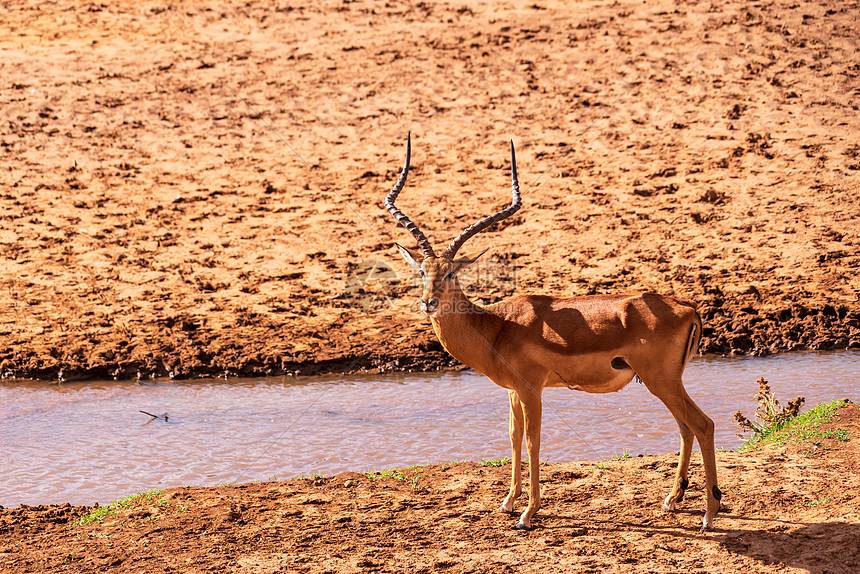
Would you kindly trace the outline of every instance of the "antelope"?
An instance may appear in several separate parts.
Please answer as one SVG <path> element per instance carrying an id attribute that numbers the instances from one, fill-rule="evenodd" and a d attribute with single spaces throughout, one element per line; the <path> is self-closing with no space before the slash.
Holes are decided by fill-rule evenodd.
<path id="1" fill-rule="evenodd" d="M 451 356 L 508 390 L 512 471 L 510 489 L 498 510 L 515 515 L 515 502 L 522 492 L 521 453 L 525 433 L 530 483 L 528 504 L 515 525 L 516 529 L 531 530 L 533 517 L 540 507 L 539 461 L 543 390 L 551 386 L 595 393 L 617 392 L 636 377 L 670 410 L 680 428 L 681 446 L 674 484 L 663 504 L 663 510 L 675 510 L 689 484 L 687 477 L 694 435 L 700 444 L 706 476 L 707 508 L 702 521 L 702 530 L 712 530 L 722 494 L 717 485 L 713 422 L 688 396 L 681 378 L 686 365 L 698 347 L 703 325 L 694 304 L 654 293 L 562 297 L 543 295 L 516 295 L 497 303 L 484 306 L 473 303 L 462 291 L 457 274 L 488 251 L 456 256 L 466 241 L 516 212 L 521 206 L 514 145 L 511 140 L 512 203 L 507 207 L 482 219 L 462 231 L 438 257 L 424 233 L 394 203 L 405 184 L 410 164 L 411 134 L 407 137 L 406 160 L 398 179 L 383 203 L 386 209 L 416 238 L 421 252 L 394 244 L 410 266 L 420 272 L 424 286 L 419 308 L 427 315 L 441 344 Z"/>

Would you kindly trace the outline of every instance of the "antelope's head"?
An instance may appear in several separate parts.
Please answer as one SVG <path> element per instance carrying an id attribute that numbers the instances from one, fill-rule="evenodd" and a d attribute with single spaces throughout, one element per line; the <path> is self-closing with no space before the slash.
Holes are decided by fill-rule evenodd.
<path id="1" fill-rule="evenodd" d="M 441 309 L 457 311 L 457 304 L 465 299 L 457 277 L 458 272 L 475 262 L 486 250 L 469 255 L 456 257 L 457 252 L 468 239 L 514 213 L 521 207 L 521 199 L 517 177 L 514 147 L 511 143 L 512 202 L 508 207 L 480 220 L 467 228 L 454 239 L 441 255 L 437 257 L 429 241 L 422 231 L 404 214 L 393 204 L 405 184 L 409 168 L 411 153 L 411 134 L 407 139 L 406 162 L 395 185 L 384 201 L 385 208 L 418 240 L 420 251 L 395 244 L 402 255 L 410 265 L 421 273 L 423 284 L 421 310 L 432 317 Z"/>

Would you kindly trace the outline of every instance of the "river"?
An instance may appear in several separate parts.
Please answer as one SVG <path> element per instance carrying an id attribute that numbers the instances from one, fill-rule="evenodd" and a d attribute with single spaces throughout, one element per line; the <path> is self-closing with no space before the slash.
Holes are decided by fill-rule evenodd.
<path id="1" fill-rule="evenodd" d="M 123 382 L 72 382 L 0 381 L 0 447 L 5 461 L 0 484 L 0 505 L 109 502 L 145 490 L 183 485 L 213 485 L 335 473 L 348 470 L 363 471 L 428 463 L 509 456 L 507 393 L 476 372 L 461 372 L 215 380 Z M 751 419 L 756 407 L 757 378 L 764 376 L 783 405 L 798 395 L 806 397 L 806 407 L 835 398 L 860 399 L 860 351 L 829 353 L 796 353 L 767 357 L 695 357 L 687 367 L 685 381 L 689 394 L 716 423 L 716 447 L 733 449 L 741 445 L 733 415 L 739 409 Z M 656 454 L 677 451 L 679 444 L 677 425 L 663 405 L 636 381 L 617 393 L 598 395 L 564 389 L 548 389 L 545 393 L 541 461 L 605 460 L 622 452 Z"/>

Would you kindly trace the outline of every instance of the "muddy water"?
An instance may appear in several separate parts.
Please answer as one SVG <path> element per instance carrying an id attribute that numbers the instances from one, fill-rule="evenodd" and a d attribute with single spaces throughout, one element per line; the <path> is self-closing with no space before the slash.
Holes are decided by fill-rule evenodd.
<path id="1" fill-rule="evenodd" d="M 145 490 L 186 484 L 211 485 L 355 470 L 364 471 L 423 463 L 508 456 L 506 392 L 474 372 L 292 379 L 123 382 L 56 383 L 0 382 L 0 449 L 4 462 L 0 480 L 0 505 L 55 503 L 102 504 Z M 690 396 L 716 421 L 718 447 L 734 448 L 740 444 L 731 415 L 739 409 L 750 417 L 755 409 L 756 378 L 765 375 L 783 404 L 798 395 L 806 396 L 808 405 L 835 398 L 860 399 L 860 352 L 827 354 L 805 353 L 763 358 L 695 358 L 684 376 Z M 640 384 L 632 383 L 619 393 L 596 395 L 564 389 L 546 390 L 541 459 L 552 462 L 605 459 L 622 452 L 658 454 L 677 450 L 679 441 L 675 422 L 663 405 Z M 167 417 L 154 419 L 140 410 Z"/>

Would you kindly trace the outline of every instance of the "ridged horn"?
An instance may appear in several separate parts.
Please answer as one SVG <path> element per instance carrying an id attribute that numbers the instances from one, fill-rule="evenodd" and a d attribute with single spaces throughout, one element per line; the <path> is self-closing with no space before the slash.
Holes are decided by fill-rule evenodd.
<path id="1" fill-rule="evenodd" d="M 442 255 L 442 257 L 453 260 L 457 252 L 468 239 L 480 232 L 490 227 L 499 221 L 508 217 L 520 209 L 522 204 L 517 175 L 514 145 L 511 140 L 511 164 L 512 186 L 512 202 L 510 206 L 496 213 L 485 218 L 470 226 L 457 236 L 446 249 Z"/>
<path id="2" fill-rule="evenodd" d="M 431 244 L 427 238 L 414 222 L 395 206 L 394 202 L 405 184 L 409 168 L 411 155 L 411 131 L 407 137 L 407 146 L 405 163 L 400 175 L 394 187 L 387 196 L 384 202 L 385 207 L 415 238 L 418 242 L 425 257 L 436 257 Z"/>

